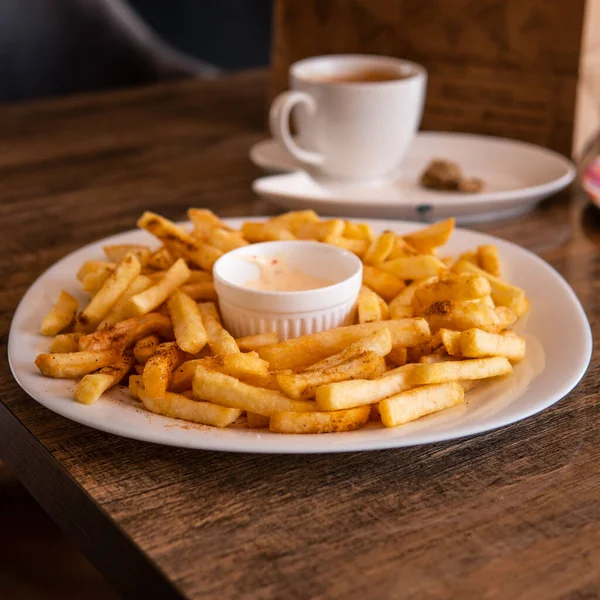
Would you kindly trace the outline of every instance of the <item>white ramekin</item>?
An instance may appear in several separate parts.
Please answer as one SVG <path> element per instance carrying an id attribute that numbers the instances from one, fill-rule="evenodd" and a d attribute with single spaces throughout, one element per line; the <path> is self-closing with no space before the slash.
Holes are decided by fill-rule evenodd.
<path id="1" fill-rule="evenodd" d="M 213 266 L 214 282 L 225 327 L 235 337 L 271 332 L 277 333 L 281 340 L 317 332 L 348 324 L 362 283 L 362 263 L 354 254 L 332 245 L 318 242 L 300 241 L 277 241 L 254 244 L 233 250 L 221 257 Z M 245 258 L 253 255 L 283 258 L 290 267 L 301 270 L 312 276 L 332 280 L 334 284 L 313 290 L 286 292 L 257 290 L 244 287 L 244 283 L 261 275 L 258 266 Z"/>

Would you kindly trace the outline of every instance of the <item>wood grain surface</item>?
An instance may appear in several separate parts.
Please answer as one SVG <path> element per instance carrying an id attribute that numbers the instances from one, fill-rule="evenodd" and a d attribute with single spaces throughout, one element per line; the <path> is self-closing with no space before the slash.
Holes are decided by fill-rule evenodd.
<path id="1" fill-rule="evenodd" d="M 222 215 L 259 214 L 271 209 L 253 196 L 249 185 L 258 172 L 247 159 L 250 144 L 263 137 L 267 76 L 252 72 L 211 83 L 191 81 L 145 89 L 2 108 L 0 112 L 0 223 L 0 341 L 2 348 L 0 387 L 0 454 L 47 511 L 126 598 L 439 599 L 590 599 L 600 597 L 600 413 L 598 399 L 600 318 L 600 216 L 581 198 L 557 198 L 524 218 L 477 227 L 530 248 L 554 265 L 573 286 L 590 318 L 596 339 L 592 365 L 577 390 L 543 413 L 512 426 L 472 438 L 414 448 L 342 455 L 270 456 L 189 451 L 136 442 L 95 431 L 50 413 L 22 392 L 9 373 L 5 348 L 11 316 L 23 292 L 44 269 L 68 252 L 102 236 L 132 228 L 143 208 L 181 219 L 189 205 L 209 206 Z"/>

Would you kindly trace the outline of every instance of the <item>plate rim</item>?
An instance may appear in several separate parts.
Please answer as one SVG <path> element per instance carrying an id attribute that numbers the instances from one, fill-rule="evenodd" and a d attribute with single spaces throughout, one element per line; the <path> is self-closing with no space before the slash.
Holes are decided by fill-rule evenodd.
<path id="1" fill-rule="evenodd" d="M 241 437 L 233 442 L 225 435 L 220 438 L 209 437 L 204 441 L 199 435 L 194 441 L 202 439 L 202 443 L 187 443 L 183 440 L 156 439 L 152 432 L 143 426 L 132 433 L 118 426 L 118 422 L 113 426 L 95 423 L 92 410 L 89 417 L 75 419 L 69 412 L 67 402 L 64 410 L 49 406 L 37 396 L 44 396 L 43 392 L 31 391 L 23 382 L 13 364 L 14 348 L 18 341 L 16 328 L 20 311 L 25 311 L 26 301 L 37 292 L 35 288 L 50 271 L 58 268 L 78 253 L 100 243 L 108 243 L 115 238 L 127 236 L 140 230 L 132 229 L 96 240 L 72 251 L 44 270 L 29 287 L 19 302 L 11 320 L 7 348 L 8 363 L 13 377 L 26 394 L 47 409 L 68 419 L 93 429 L 135 440 L 169 446 L 200 450 L 258 454 L 319 454 L 357 452 L 411 447 L 454 440 L 487 433 L 526 419 L 545 410 L 565 397 L 578 385 L 589 367 L 593 350 L 593 338 L 590 323 L 578 297 L 563 276 L 548 263 L 531 251 L 507 240 L 483 233 L 456 228 L 458 230 L 483 236 L 492 242 L 499 241 L 525 253 L 551 276 L 555 278 L 568 296 L 577 314 L 577 320 L 581 323 L 585 347 L 579 350 L 577 368 L 564 384 L 549 394 L 542 404 L 520 412 L 516 419 L 507 416 L 482 427 L 475 427 L 476 431 L 466 432 L 459 427 L 447 433 L 422 431 L 421 435 L 425 440 L 417 442 L 403 443 L 403 438 L 382 438 L 373 442 L 366 441 L 362 445 L 353 443 L 349 437 L 346 445 L 328 446 L 327 441 L 332 436 L 351 435 L 352 431 L 341 434 L 313 434 L 293 437 L 308 441 L 305 447 L 290 449 L 278 444 L 273 448 L 259 447 L 265 440 L 258 440 L 261 434 L 257 433 L 254 437 Z M 223 218 L 224 222 L 238 222 L 242 220 L 259 220 L 268 218 L 264 216 Z M 394 224 L 417 229 L 420 225 L 411 221 L 393 220 Z M 379 222 L 390 226 L 390 220 L 380 219 L 368 219 L 371 224 Z M 280 436 L 289 439 L 286 434 L 267 434 Z M 317 448 L 311 447 L 311 442 L 317 442 Z M 190 224 L 186 220 L 177 225 Z"/>

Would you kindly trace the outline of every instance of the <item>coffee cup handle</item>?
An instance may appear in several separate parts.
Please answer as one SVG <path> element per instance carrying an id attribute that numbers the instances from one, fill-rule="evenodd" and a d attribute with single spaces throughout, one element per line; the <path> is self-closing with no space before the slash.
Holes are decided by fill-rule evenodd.
<path id="1" fill-rule="evenodd" d="M 322 155 L 302 148 L 295 142 L 291 134 L 289 126 L 290 115 L 295 105 L 300 104 L 304 104 L 310 114 L 315 114 L 317 107 L 314 97 L 304 92 L 296 91 L 287 91 L 280 94 L 273 103 L 270 110 L 270 129 L 273 136 L 288 152 L 298 160 L 303 163 L 311 165 L 320 165 L 323 161 Z"/>

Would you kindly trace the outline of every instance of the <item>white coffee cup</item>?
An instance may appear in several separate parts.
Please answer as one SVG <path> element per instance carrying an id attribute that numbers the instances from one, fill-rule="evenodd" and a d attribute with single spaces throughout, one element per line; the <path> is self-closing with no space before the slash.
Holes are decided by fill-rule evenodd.
<path id="1" fill-rule="evenodd" d="M 270 112 L 270 126 L 273 137 L 313 175 L 344 181 L 375 181 L 388 179 L 401 162 L 421 122 L 426 87 L 427 73 L 423 67 L 410 61 L 390 57 L 366 55 L 332 55 L 306 59 L 292 64 L 289 74 L 291 90 L 281 94 L 275 99 Z M 289 119 L 293 109 L 298 136 L 295 140 L 290 133 Z"/>

